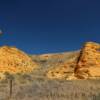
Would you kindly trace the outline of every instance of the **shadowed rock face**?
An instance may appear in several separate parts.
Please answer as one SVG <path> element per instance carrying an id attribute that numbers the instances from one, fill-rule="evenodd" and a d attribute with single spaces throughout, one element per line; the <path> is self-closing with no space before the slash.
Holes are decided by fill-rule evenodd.
<path id="1" fill-rule="evenodd" d="M 86 42 L 81 50 L 78 61 L 77 60 L 77 64 L 75 69 L 75 73 L 76 77 L 83 79 L 91 77 L 90 78 L 96 77 L 100 77 L 100 44 L 93 42 L 87 42 L 87 44 Z"/>
<path id="2" fill-rule="evenodd" d="M 28 56 L 23 52 L 14 47 L 13 47 L 4 46 L 0 48 L 0 73 L 6 73 L 4 72 L 13 73 L 28 72 L 32 71 L 33 69 L 34 67 L 35 69 L 36 63 L 33 62 L 29 56 Z"/>

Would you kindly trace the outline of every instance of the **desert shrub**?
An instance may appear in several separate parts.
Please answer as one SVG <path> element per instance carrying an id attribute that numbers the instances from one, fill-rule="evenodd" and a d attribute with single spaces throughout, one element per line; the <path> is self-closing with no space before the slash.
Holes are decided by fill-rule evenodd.
<path id="1" fill-rule="evenodd" d="M 22 75 L 22 77 L 23 79 L 28 81 L 32 81 L 32 79 L 31 75 L 25 73 L 25 74 Z"/>

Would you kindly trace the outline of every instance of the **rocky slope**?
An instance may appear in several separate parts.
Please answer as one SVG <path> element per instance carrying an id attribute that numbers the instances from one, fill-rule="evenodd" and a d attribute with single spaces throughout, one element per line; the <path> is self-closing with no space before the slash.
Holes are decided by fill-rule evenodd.
<path id="1" fill-rule="evenodd" d="M 19 73 L 26 73 L 31 72 L 30 76 L 35 77 L 39 77 L 37 78 L 43 77 L 41 78 L 58 79 L 63 79 L 67 80 L 76 79 L 82 79 L 95 78 L 99 78 L 100 76 L 100 46 L 98 43 L 92 42 L 87 42 L 82 46 L 81 50 L 72 52 L 59 53 L 53 54 L 34 55 L 31 55 L 29 56 L 20 50 L 16 49 L 18 48 L 12 47 L 4 46 L 0 48 L 0 76 L 2 76 L 1 74 L 6 72 L 14 74 Z"/>
<path id="2" fill-rule="evenodd" d="M 37 64 L 35 62 L 34 63 L 30 57 L 20 50 L 16 49 L 18 48 L 12 47 L 4 46 L 0 48 L 0 74 L 8 72 L 6 73 L 10 73 L 13 74 L 18 73 L 31 72 L 36 66 Z"/>
<path id="3" fill-rule="evenodd" d="M 96 78 L 94 77 L 100 77 L 100 44 L 92 42 L 87 42 L 87 44 L 86 42 L 81 50 L 79 57 L 77 61 L 77 64 L 75 69 L 75 73 L 76 77 L 84 79 L 89 78 L 94 78 L 92 77 Z"/>
<path id="4" fill-rule="evenodd" d="M 68 62 L 57 65 L 57 67 L 52 69 L 48 71 L 47 76 L 48 77 L 54 79 L 54 78 L 61 79 L 82 79 L 95 78 L 99 78 L 100 76 L 100 44 L 93 42 L 86 42 L 83 46 L 80 51 L 76 56 L 76 59 L 71 60 L 73 61 L 68 61 L 66 58 L 66 61 Z"/>
<path id="5" fill-rule="evenodd" d="M 35 76 L 42 77 L 46 77 L 50 79 L 67 79 L 73 76 L 74 71 L 76 62 L 79 54 L 80 52 L 78 51 L 74 51 L 76 52 L 69 52 L 54 54 L 47 54 L 32 56 L 33 61 L 37 62 L 39 66 L 39 68 L 36 72 L 34 71 Z"/>

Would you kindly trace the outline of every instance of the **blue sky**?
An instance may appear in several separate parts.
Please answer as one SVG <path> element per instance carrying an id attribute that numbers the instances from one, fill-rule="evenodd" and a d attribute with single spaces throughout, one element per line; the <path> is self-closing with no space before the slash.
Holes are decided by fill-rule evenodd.
<path id="1" fill-rule="evenodd" d="M 3 30 L 4 34 L 0 38 L 0 45 L 6 45 L 15 46 L 20 49 L 21 49 L 30 54 L 39 54 L 43 53 L 56 52 L 70 51 L 76 50 L 80 48 L 84 42 L 89 41 L 94 41 L 100 43 L 100 0 L 3 0 L 1 1 L 0 2 L 0 29 Z"/>

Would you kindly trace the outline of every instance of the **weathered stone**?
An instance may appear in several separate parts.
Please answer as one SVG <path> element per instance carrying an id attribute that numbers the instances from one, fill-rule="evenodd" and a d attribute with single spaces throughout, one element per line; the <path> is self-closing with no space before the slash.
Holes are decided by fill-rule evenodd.
<path id="1" fill-rule="evenodd" d="M 80 79 L 85 79 L 91 77 L 91 78 L 94 77 L 100 77 L 100 44 L 93 42 L 87 42 L 87 44 L 86 42 L 81 50 L 77 63 L 75 70 L 75 76 Z"/>
<path id="2" fill-rule="evenodd" d="M 3 46 L 5 47 L 1 47 L 0 50 L 0 73 L 6 73 L 4 72 L 13 73 L 30 72 L 38 65 L 32 61 L 30 57 L 23 52 L 14 47 Z"/>
<path id="3" fill-rule="evenodd" d="M 66 79 L 73 75 L 74 71 L 74 67 L 75 67 L 74 63 L 70 62 L 71 63 L 68 62 L 64 62 L 66 63 L 58 64 L 57 67 L 56 65 L 54 69 L 54 66 L 51 70 L 50 68 L 47 74 L 47 77 L 53 79 Z"/>

